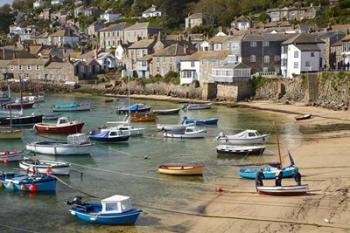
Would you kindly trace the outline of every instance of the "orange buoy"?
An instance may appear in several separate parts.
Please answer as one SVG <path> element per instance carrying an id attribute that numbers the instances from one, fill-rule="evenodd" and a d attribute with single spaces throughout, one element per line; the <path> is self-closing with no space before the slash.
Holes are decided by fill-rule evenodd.
<path id="1" fill-rule="evenodd" d="M 32 183 L 29 187 L 29 191 L 32 192 L 36 192 L 37 190 L 37 186 L 33 184 Z"/>
<path id="2" fill-rule="evenodd" d="M 223 192 L 223 188 L 222 190 L 221 186 L 217 186 L 216 188 L 216 192 Z"/>

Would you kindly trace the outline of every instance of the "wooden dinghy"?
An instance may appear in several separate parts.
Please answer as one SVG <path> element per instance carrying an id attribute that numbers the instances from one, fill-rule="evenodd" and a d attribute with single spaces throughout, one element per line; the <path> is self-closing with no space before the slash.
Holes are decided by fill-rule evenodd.
<path id="1" fill-rule="evenodd" d="M 173 175 L 202 175 L 203 173 L 204 168 L 204 164 L 200 163 L 191 164 L 185 163 L 177 163 L 173 164 L 164 164 L 159 166 L 158 171 L 158 172 L 162 174 Z"/>
<path id="2" fill-rule="evenodd" d="M 287 186 L 259 186 L 257 187 L 257 191 L 262 194 L 272 195 L 283 196 L 287 196 L 302 195 L 306 194 L 309 190 L 309 188 L 307 184 L 303 185 L 299 185 Z"/>
<path id="3" fill-rule="evenodd" d="M 153 110 L 154 113 L 160 115 L 175 115 L 180 113 L 178 112 L 182 109 L 178 108 L 174 108 L 176 109 L 165 109 Z"/>
<path id="4" fill-rule="evenodd" d="M 311 119 L 312 115 L 311 114 L 308 114 L 304 115 L 296 116 L 295 118 L 297 121 Z"/>
<path id="5" fill-rule="evenodd" d="M 152 122 L 156 121 L 157 117 L 153 112 L 149 112 L 145 113 L 138 113 L 132 114 L 130 120 L 131 118 L 131 122 Z"/>

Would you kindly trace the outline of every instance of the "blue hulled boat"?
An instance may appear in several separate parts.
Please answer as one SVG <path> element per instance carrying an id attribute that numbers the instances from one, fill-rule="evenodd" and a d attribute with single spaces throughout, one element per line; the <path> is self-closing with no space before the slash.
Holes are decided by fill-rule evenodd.
<path id="1" fill-rule="evenodd" d="M 6 189 L 12 191 L 29 191 L 33 192 L 38 191 L 55 191 L 56 189 L 56 179 L 54 176 L 46 175 L 35 175 L 31 176 L 18 174 L 12 174 L 14 173 L 10 174 L 0 175 L 1 182 L 5 188 Z"/>
<path id="2" fill-rule="evenodd" d="M 123 131 L 118 129 L 115 127 L 110 127 L 112 128 L 99 129 L 89 132 L 89 136 L 90 140 L 100 142 L 110 143 L 117 142 L 126 141 L 129 139 L 130 135 L 130 133 L 126 131 L 126 132 Z"/>
<path id="3" fill-rule="evenodd" d="M 278 164 L 263 166 L 265 167 L 257 166 L 251 166 L 239 169 L 238 174 L 241 178 L 251 179 L 255 179 L 256 177 L 257 172 L 261 169 L 263 169 L 263 172 L 265 179 L 273 179 L 276 177 L 276 173 L 278 169 L 277 166 L 278 166 L 282 163 L 276 163 Z M 290 153 L 289 154 L 290 164 L 288 167 L 284 167 L 281 169 L 283 177 L 284 178 L 288 178 L 293 176 L 294 171 L 297 171 L 298 169 Z"/>
<path id="4" fill-rule="evenodd" d="M 143 210 L 132 208 L 130 198 L 127 196 L 115 195 L 108 198 L 101 200 L 99 203 L 83 202 L 81 197 L 77 197 L 71 202 L 66 203 L 70 205 L 74 205 L 70 209 L 70 213 L 77 218 L 82 221 L 86 222 L 102 224 L 111 225 L 134 225 L 139 215 Z"/>
<path id="5" fill-rule="evenodd" d="M 90 108 L 90 104 L 80 104 L 76 102 L 71 102 L 69 103 L 63 103 L 57 104 L 53 106 L 53 112 L 66 112 L 83 111 L 90 111 L 91 107 Z"/>
<path id="6" fill-rule="evenodd" d="M 142 104 L 136 104 L 126 107 L 121 107 L 117 108 L 118 113 L 123 114 L 128 114 L 130 111 L 130 113 L 143 112 L 149 112 L 151 109 L 151 107 L 146 105 L 146 106 Z"/>
<path id="7" fill-rule="evenodd" d="M 218 123 L 218 118 L 202 119 L 189 119 L 185 116 L 183 119 L 182 124 L 187 125 L 217 125 Z"/>

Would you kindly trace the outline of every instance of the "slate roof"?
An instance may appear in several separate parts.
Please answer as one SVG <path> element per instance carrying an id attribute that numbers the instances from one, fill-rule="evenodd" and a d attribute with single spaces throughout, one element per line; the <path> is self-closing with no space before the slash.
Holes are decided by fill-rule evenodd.
<path id="1" fill-rule="evenodd" d="M 191 55 L 186 56 L 181 59 L 183 61 L 197 61 L 205 59 L 222 59 L 226 58 L 229 54 L 229 51 L 227 50 L 223 50 L 219 51 L 198 51 L 194 53 Z"/>
<path id="2" fill-rule="evenodd" d="M 320 51 L 320 48 L 316 45 L 318 44 L 296 44 L 295 46 L 302 51 Z"/>
<path id="3" fill-rule="evenodd" d="M 346 41 L 350 41 L 350 34 L 346 35 L 343 39 L 342 37 L 341 41 L 346 42 Z"/>
<path id="4" fill-rule="evenodd" d="M 68 28 L 64 28 L 66 29 L 59 30 L 55 32 L 50 35 L 52 37 L 77 37 L 77 36 L 72 29 Z"/>
<path id="5" fill-rule="evenodd" d="M 161 27 L 149 25 L 151 24 L 148 22 L 144 22 L 142 23 L 136 23 L 124 29 L 126 31 L 141 30 L 145 29 L 154 28 L 161 29 Z"/>
<path id="6" fill-rule="evenodd" d="M 156 42 L 154 39 L 143 39 L 141 40 L 140 40 L 134 43 L 130 46 L 129 45 L 129 49 L 138 49 L 149 48 L 153 46 Z"/>
<path id="7" fill-rule="evenodd" d="M 25 58 L 35 58 L 35 56 L 34 55 L 29 53 L 28 51 L 24 50 L 20 50 L 12 48 L 0 48 L 0 59 L 3 60 L 10 60 L 20 58 L 18 59 Z"/>
<path id="8" fill-rule="evenodd" d="M 299 34 L 298 34 L 290 38 L 282 43 L 283 45 L 294 44 L 312 44 L 325 43 L 321 40 L 315 35 L 303 33 Z"/>
<path id="9" fill-rule="evenodd" d="M 47 59 L 29 58 L 27 59 L 15 59 L 10 62 L 9 65 L 45 65 L 48 61 Z"/>
<path id="10" fill-rule="evenodd" d="M 226 63 L 222 66 L 216 67 L 214 67 L 218 69 L 220 68 L 224 68 L 239 69 L 244 69 L 251 68 L 251 67 L 243 63 Z"/>
<path id="11" fill-rule="evenodd" d="M 246 34 L 243 39 L 243 41 L 281 41 L 281 42 L 286 40 L 290 38 L 294 34 L 277 34 L 264 33 L 260 34 Z"/>
<path id="12" fill-rule="evenodd" d="M 153 54 L 152 53 L 153 57 L 164 57 L 181 56 L 185 56 L 191 54 L 196 50 L 186 44 L 177 42 L 176 43 L 169 46 L 165 48 L 161 49 Z"/>
<path id="13" fill-rule="evenodd" d="M 100 31 L 98 32 L 114 31 L 121 31 L 125 29 L 126 25 L 126 23 L 124 22 L 122 23 L 114 24 L 110 25 L 107 27 L 103 28 L 97 31 Z"/>
<path id="14" fill-rule="evenodd" d="M 188 16 L 187 18 L 190 19 L 198 19 L 203 18 L 203 14 L 201 13 L 195 13 L 193 14 Z"/>

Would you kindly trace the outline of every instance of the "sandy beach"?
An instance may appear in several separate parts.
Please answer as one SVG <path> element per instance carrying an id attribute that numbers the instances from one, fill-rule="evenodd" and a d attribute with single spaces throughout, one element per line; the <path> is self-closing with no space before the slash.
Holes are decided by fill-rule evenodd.
<path id="1" fill-rule="evenodd" d="M 154 217 L 158 219 L 156 225 L 142 227 L 142 232 L 215 232 L 219 233 L 230 232 L 350 232 L 350 226 L 349 221 L 350 217 L 349 200 L 350 178 L 350 158 L 348 154 L 350 150 L 350 131 L 334 128 L 325 132 L 319 132 L 310 136 L 313 140 L 307 140 L 300 146 L 296 148 L 286 148 L 282 147 L 282 152 L 286 153 L 287 149 L 291 151 L 303 176 L 302 182 L 309 184 L 311 191 L 309 195 L 293 197 L 276 197 L 256 194 L 253 181 L 240 179 L 237 186 L 236 167 L 231 168 L 234 174 L 217 181 L 218 185 L 224 184 L 222 193 L 216 193 L 214 186 L 212 193 L 204 197 L 195 197 L 190 206 L 184 209 L 180 209 L 175 206 L 161 206 L 157 208 L 145 208 L 148 218 Z M 301 104 L 289 105 L 278 104 L 270 102 L 253 102 L 242 104 L 242 107 L 249 107 L 285 115 L 289 120 L 294 121 L 297 127 L 317 128 L 321 125 L 349 124 L 350 118 L 349 112 L 343 111 L 338 112 L 314 107 L 306 107 Z M 312 119 L 300 122 L 296 122 L 292 113 L 314 115 Z M 283 184 L 294 184 L 294 179 L 284 179 Z M 230 180 L 235 180 L 235 185 L 230 185 Z M 267 181 L 266 184 L 273 184 L 273 181 Z"/>

